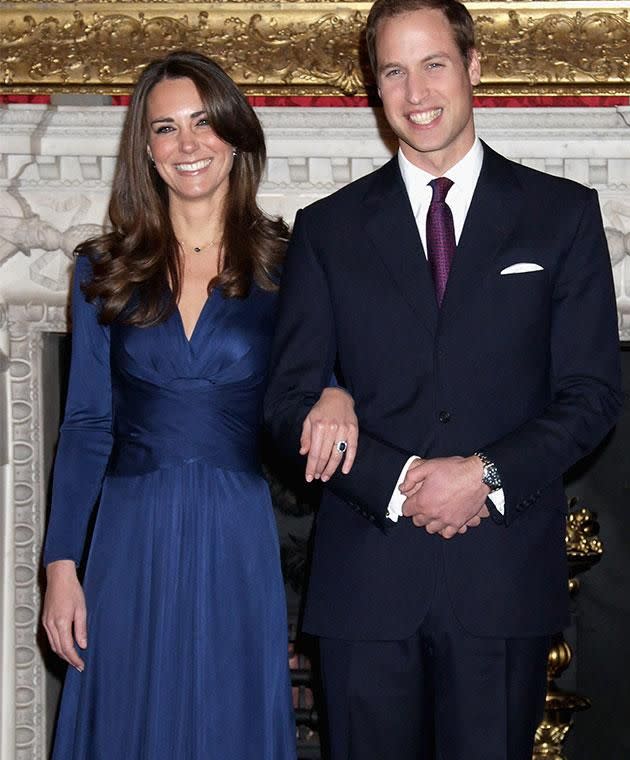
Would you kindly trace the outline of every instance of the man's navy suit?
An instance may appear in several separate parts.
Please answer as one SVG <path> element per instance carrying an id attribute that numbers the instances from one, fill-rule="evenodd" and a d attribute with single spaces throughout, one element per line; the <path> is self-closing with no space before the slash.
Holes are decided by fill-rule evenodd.
<path id="1" fill-rule="evenodd" d="M 304 621 L 305 631 L 329 638 L 364 640 L 406 639 L 418 629 L 431 601 L 437 571 L 443 572 L 454 613 L 464 629 L 477 636 L 506 637 L 544 636 L 565 627 L 568 617 L 563 472 L 595 447 L 614 424 L 621 404 L 616 314 L 610 264 L 595 190 L 509 162 L 485 145 L 483 165 L 454 258 L 442 307 L 437 307 L 431 276 L 396 157 L 376 171 L 298 213 L 282 279 L 280 304 L 265 415 L 277 442 L 296 453 L 302 421 L 333 373 L 355 400 L 360 432 L 357 457 L 350 475 L 336 474 L 326 486 L 317 519 L 312 567 Z M 407 457 L 468 456 L 481 449 L 499 468 L 506 499 L 504 519 L 483 519 L 480 526 L 446 541 L 403 519 L 396 524 L 384 519 L 390 497 Z M 501 275 L 509 266 L 521 263 L 540 265 L 536 271 Z"/>

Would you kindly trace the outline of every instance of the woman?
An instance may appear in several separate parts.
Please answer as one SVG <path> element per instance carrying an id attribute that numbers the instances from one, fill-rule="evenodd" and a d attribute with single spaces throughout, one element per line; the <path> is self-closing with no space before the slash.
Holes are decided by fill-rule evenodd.
<path id="1" fill-rule="evenodd" d="M 182 52 L 150 64 L 139 79 L 127 114 L 109 211 L 111 232 L 80 245 L 73 290 L 73 350 L 68 398 L 55 467 L 52 510 L 44 554 L 48 580 L 43 620 L 52 648 L 72 665 L 66 678 L 53 756 L 56 760 L 287 760 L 296 756 L 287 664 L 287 627 L 275 525 L 268 492 L 259 470 L 257 438 L 276 300 L 275 282 L 286 240 L 286 225 L 263 215 L 254 200 L 266 157 L 261 124 L 235 85 L 219 67 L 201 55 Z M 351 398 L 341 390 L 327 388 L 305 424 L 301 450 L 310 452 L 307 470 L 326 479 L 342 460 L 340 436 L 351 444 L 343 469 L 351 467 L 356 435 Z M 83 588 L 76 578 L 89 516 L 100 491 L 100 501 Z M 336 428 L 334 418 L 350 423 Z"/>

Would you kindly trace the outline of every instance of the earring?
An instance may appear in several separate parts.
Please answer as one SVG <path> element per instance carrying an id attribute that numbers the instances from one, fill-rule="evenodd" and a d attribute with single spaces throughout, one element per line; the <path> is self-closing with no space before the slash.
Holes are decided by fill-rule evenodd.
<path id="1" fill-rule="evenodd" d="M 232 154 L 235 158 L 236 157 L 238 152 L 237 149 L 234 148 L 232 152 Z"/>
<path id="2" fill-rule="evenodd" d="M 157 166 L 156 165 L 151 151 L 149 147 L 147 145 L 147 154 L 150 161 L 153 167 Z"/>

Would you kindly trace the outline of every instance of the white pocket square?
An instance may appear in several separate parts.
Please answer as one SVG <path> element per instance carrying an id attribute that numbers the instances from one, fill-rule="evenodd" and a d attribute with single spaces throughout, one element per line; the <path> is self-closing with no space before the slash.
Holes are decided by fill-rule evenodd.
<path id="1" fill-rule="evenodd" d="M 543 267 L 538 264 L 534 263 L 526 262 L 521 262 L 509 266 L 504 269 L 499 273 L 502 275 L 506 275 L 524 273 L 543 270 Z"/>

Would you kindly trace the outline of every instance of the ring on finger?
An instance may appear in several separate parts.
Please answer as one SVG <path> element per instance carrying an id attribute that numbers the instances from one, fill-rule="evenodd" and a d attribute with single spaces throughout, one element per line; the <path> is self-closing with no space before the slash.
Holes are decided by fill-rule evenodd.
<path id="1" fill-rule="evenodd" d="M 339 440 L 335 445 L 336 450 L 341 454 L 343 454 L 347 451 L 348 445 L 346 440 Z"/>

